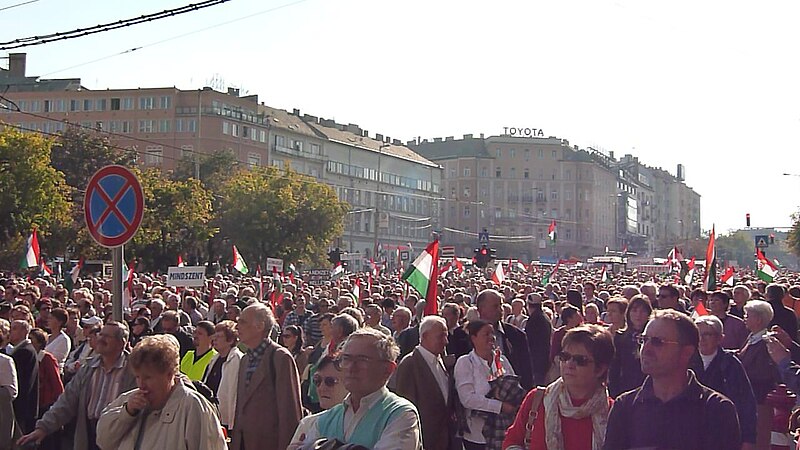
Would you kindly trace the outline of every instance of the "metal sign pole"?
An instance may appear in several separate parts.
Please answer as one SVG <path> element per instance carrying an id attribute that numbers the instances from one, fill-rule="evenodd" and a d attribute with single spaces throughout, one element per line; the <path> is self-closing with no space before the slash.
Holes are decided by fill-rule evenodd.
<path id="1" fill-rule="evenodd" d="M 112 294 L 113 320 L 122 322 L 123 318 L 122 295 L 123 297 L 123 281 L 122 266 L 124 259 L 124 246 L 120 245 L 111 249 L 113 270 L 112 283 Z"/>

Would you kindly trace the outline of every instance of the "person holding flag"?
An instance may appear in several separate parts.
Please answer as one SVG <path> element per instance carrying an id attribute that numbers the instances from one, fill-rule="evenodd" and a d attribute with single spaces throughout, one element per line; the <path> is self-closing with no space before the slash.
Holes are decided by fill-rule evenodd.
<path id="1" fill-rule="evenodd" d="M 426 301 L 424 315 L 433 315 L 438 314 L 438 308 L 437 283 L 439 271 L 438 263 L 439 255 L 439 242 L 438 239 L 430 243 L 423 252 L 419 255 L 400 278 L 413 288 L 422 296 L 424 296 Z"/>

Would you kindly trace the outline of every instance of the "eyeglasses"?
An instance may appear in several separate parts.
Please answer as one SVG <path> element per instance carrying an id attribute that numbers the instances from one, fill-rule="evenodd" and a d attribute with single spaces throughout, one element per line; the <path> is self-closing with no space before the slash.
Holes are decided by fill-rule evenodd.
<path id="1" fill-rule="evenodd" d="M 571 360 L 575 361 L 578 366 L 583 367 L 594 361 L 593 359 L 585 355 L 574 355 L 564 351 L 557 354 L 557 356 L 562 363 L 567 363 Z"/>
<path id="2" fill-rule="evenodd" d="M 324 377 L 316 375 L 312 378 L 312 382 L 317 388 L 324 382 L 325 386 L 332 388 L 336 386 L 339 382 L 338 378 L 332 377 Z"/>
<path id="3" fill-rule="evenodd" d="M 364 356 L 341 355 L 340 357 L 334 360 L 334 365 L 337 370 L 345 369 L 350 367 L 354 364 L 360 367 L 364 367 L 369 363 L 377 361 L 387 361 L 381 359 Z"/>
<path id="4" fill-rule="evenodd" d="M 644 346 L 645 344 L 649 343 L 655 347 L 660 348 L 667 344 L 681 345 L 681 342 L 677 341 L 667 340 L 657 337 L 653 337 L 644 335 L 640 335 L 637 339 L 640 346 Z"/>

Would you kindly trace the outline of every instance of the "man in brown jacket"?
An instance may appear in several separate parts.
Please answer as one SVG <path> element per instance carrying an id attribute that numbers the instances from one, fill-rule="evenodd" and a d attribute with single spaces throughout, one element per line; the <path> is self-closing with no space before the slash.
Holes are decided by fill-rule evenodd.
<path id="1" fill-rule="evenodd" d="M 455 432 L 455 423 L 452 405 L 454 399 L 452 378 L 445 369 L 442 358 L 448 341 L 448 331 L 446 321 L 440 316 L 426 316 L 419 325 L 420 343 L 412 352 L 402 359 L 396 370 L 396 393 L 412 402 L 419 410 L 424 448 L 434 450 L 446 450 L 453 447 Z"/>
<path id="2" fill-rule="evenodd" d="M 239 338 L 248 349 L 240 364 L 235 425 L 232 434 L 232 450 L 284 450 L 290 442 L 301 417 L 300 385 L 298 372 L 295 361 L 290 353 L 269 338 L 269 334 L 275 324 L 275 320 L 270 309 L 262 303 L 257 303 L 244 308 L 238 323 Z"/>

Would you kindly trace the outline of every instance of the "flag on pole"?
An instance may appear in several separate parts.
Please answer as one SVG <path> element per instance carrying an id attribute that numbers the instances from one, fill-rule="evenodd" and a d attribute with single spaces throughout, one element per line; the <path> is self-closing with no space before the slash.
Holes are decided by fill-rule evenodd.
<path id="1" fill-rule="evenodd" d="M 694 314 L 698 316 L 705 316 L 710 314 L 709 312 L 704 305 L 704 304 L 703 300 L 699 300 L 695 308 Z"/>
<path id="2" fill-rule="evenodd" d="M 184 262 L 182 258 L 182 255 L 179 254 L 177 258 L 177 267 L 183 267 L 185 266 Z"/>
<path id="3" fill-rule="evenodd" d="M 609 276 L 607 272 L 607 271 L 605 264 L 602 268 L 601 277 L 601 282 L 606 283 L 609 281 Z"/>
<path id="4" fill-rule="evenodd" d="M 557 239 L 556 222 L 557 221 L 553 220 L 549 226 L 548 231 L 548 236 L 550 240 L 554 245 Z"/>
<path id="5" fill-rule="evenodd" d="M 506 278 L 503 267 L 503 263 L 499 263 L 496 268 L 494 272 L 492 274 L 491 279 L 495 284 L 500 285 L 501 285 Z"/>
<path id="6" fill-rule="evenodd" d="M 43 276 L 50 276 L 53 274 L 53 270 L 49 267 L 47 265 L 44 259 L 45 258 L 41 258 L 40 265 L 40 270 Z"/>
<path id="7" fill-rule="evenodd" d="M 258 280 L 258 297 L 259 301 L 263 301 L 264 298 L 263 293 L 264 295 L 263 288 L 263 279 L 260 264 L 257 264 L 256 275 L 256 276 Z"/>
<path id="8" fill-rule="evenodd" d="M 724 273 L 721 278 L 722 283 L 723 283 L 729 286 L 734 286 L 734 275 L 735 271 L 733 267 L 729 266 Z"/>
<path id="9" fill-rule="evenodd" d="M 464 267 L 460 260 L 458 258 L 454 258 L 451 264 L 452 265 L 454 265 L 455 269 L 456 270 L 460 273 L 463 273 L 464 271 Z"/>
<path id="10" fill-rule="evenodd" d="M 438 313 L 437 283 L 438 275 L 439 241 L 434 239 L 426 248 L 414 261 L 400 278 L 417 291 L 420 295 L 424 295 L 426 300 L 425 315 L 434 315 Z"/>
<path id="11" fill-rule="evenodd" d="M 40 258 L 40 249 L 38 241 L 37 230 L 34 228 L 26 243 L 26 253 L 20 264 L 20 269 L 27 269 L 37 267 L 39 266 Z"/>
<path id="12" fill-rule="evenodd" d="M 623 247 L 621 254 L 621 256 L 625 257 L 627 255 L 628 251 L 628 246 L 626 243 Z"/>
<path id="13" fill-rule="evenodd" d="M 680 271 L 681 266 L 680 262 L 684 260 L 681 250 L 677 247 L 673 247 L 669 253 L 667 257 L 667 261 L 666 263 L 669 267 L 671 272 L 675 270 Z"/>
<path id="14" fill-rule="evenodd" d="M 521 271 L 526 273 L 528 272 L 528 268 L 525 264 L 520 261 L 516 261 L 515 265 L 517 269 L 521 270 Z"/>
<path id="15" fill-rule="evenodd" d="M 550 281 L 555 274 L 556 274 L 561 261 L 559 260 L 550 272 L 549 272 L 542 278 L 541 282 L 542 286 L 546 286 Z"/>
<path id="16" fill-rule="evenodd" d="M 248 274 L 248 269 L 245 261 L 242 257 L 235 245 L 234 244 L 232 249 L 233 253 L 233 263 L 234 269 L 238 271 L 243 274 Z"/>
<path id="17" fill-rule="evenodd" d="M 360 296 L 361 292 L 360 285 L 360 279 L 356 278 L 354 283 L 353 290 L 353 294 L 355 297 L 357 303 L 360 302 Z"/>
<path id="18" fill-rule="evenodd" d="M 282 300 L 283 297 L 282 292 L 282 284 L 281 279 L 276 266 L 273 266 L 273 287 L 272 291 L 270 295 L 270 302 L 272 306 L 273 311 L 277 311 L 277 308 Z"/>
<path id="19" fill-rule="evenodd" d="M 762 253 L 760 249 L 757 249 L 757 268 L 756 273 L 758 278 L 766 282 L 772 282 L 777 274 L 779 269 Z"/>
<path id="20" fill-rule="evenodd" d="M 704 285 L 707 291 L 714 291 L 716 288 L 716 263 L 715 240 L 715 228 L 712 224 L 712 230 L 709 239 L 706 255 L 706 265 Z"/>
<path id="21" fill-rule="evenodd" d="M 687 265 L 687 269 L 688 269 L 683 281 L 685 285 L 690 286 L 693 280 L 693 278 L 695 271 L 695 257 L 692 257 L 692 258 Z"/>
<path id="22" fill-rule="evenodd" d="M 331 278 L 334 279 L 338 278 L 338 277 L 344 273 L 344 268 L 341 262 L 338 262 L 336 266 L 334 268 L 331 273 Z"/>

